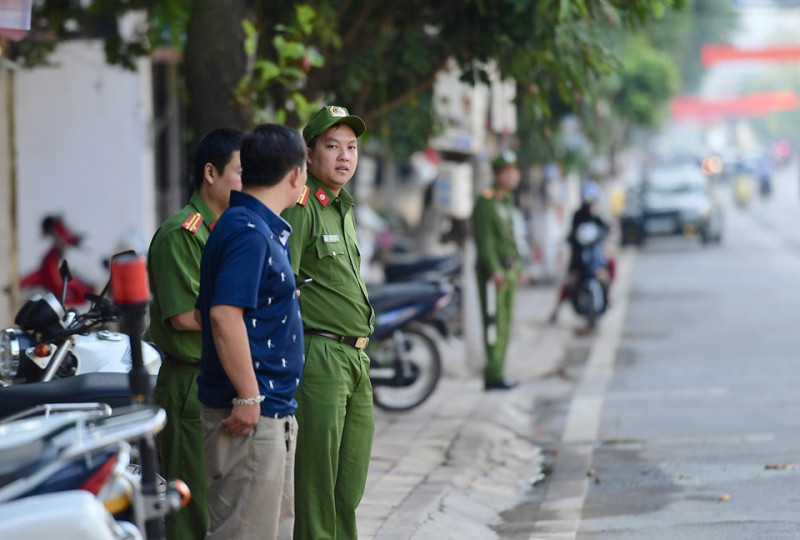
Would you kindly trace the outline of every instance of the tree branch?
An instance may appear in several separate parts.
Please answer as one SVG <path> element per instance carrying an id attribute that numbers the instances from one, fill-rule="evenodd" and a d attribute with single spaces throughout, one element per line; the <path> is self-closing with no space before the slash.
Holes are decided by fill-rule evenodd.
<path id="1" fill-rule="evenodd" d="M 349 28 L 347 34 L 342 38 L 343 48 L 356 39 L 365 23 L 378 3 L 374 0 L 370 0 L 358 14 L 355 20 Z"/>
<path id="2" fill-rule="evenodd" d="M 410 100 L 416 95 L 432 87 L 435 82 L 437 75 L 446 64 L 446 60 L 433 71 L 431 75 L 417 85 L 407 90 L 393 99 L 375 109 L 364 114 L 363 117 L 365 121 L 374 120 L 398 108 Z"/>

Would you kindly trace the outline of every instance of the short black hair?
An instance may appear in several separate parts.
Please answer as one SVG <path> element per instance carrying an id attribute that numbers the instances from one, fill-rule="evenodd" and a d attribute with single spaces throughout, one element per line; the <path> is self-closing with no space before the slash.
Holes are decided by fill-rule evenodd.
<path id="1" fill-rule="evenodd" d="M 194 185 L 197 190 L 203 185 L 205 164 L 210 163 L 221 174 L 231 159 L 235 151 L 239 151 L 244 133 L 238 130 L 226 128 L 219 128 L 211 131 L 204 136 L 198 145 L 194 157 Z"/>
<path id="2" fill-rule="evenodd" d="M 306 144 L 298 131 L 282 125 L 274 124 L 264 124 L 258 126 L 243 138 L 241 149 L 242 177 L 242 185 L 247 186 L 274 186 L 294 167 L 303 166 L 306 160 Z"/>

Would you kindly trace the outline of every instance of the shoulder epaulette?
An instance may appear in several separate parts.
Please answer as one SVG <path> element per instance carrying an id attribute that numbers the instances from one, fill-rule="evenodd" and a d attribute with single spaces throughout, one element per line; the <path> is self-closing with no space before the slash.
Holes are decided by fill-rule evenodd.
<path id="1" fill-rule="evenodd" d="M 495 195 L 494 189 L 492 188 L 487 188 L 482 192 L 482 196 L 486 199 L 493 199 Z"/>
<path id="2" fill-rule="evenodd" d="M 182 228 L 188 231 L 193 234 L 195 234 L 203 222 L 203 218 L 201 214 L 197 212 L 195 212 L 188 217 L 182 224 Z"/>
<path id="3" fill-rule="evenodd" d="M 302 189 L 301 193 L 296 202 L 296 204 L 303 206 L 306 206 L 308 199 L 310 191 L 310 189 L 308 186 L 304 186 L 303 191 Z"/>

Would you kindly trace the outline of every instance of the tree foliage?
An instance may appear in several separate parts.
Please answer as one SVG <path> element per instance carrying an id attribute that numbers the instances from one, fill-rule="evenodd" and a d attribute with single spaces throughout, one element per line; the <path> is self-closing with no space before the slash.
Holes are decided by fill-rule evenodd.
<path id="1" fill-rule="evenodd" d="M 456 61 L 468 83 L 486 82 L 491 68 L 520 82 L 522 110 L 542 134 L 551 129 L 562 111 L 585 102 L 604 88 L 598 82 L 615 68 L 615 57 L 606 35 L 630 31 L 685 5 L 685 0 L 410 0 L 403 2 L 384 2 L 380 0 L 309 0 L 304 4 L 266 0 L 227 3 L 220 0 L 104 0 L 91 3 L 44 0 L 35 4 L 33 33 L 18 48 L 19 56 L 33 62 L 42 60 L 31 51 L 42 51 L 58 40 L 87 33 L 106 38 L 109 60 L 131 67 L 133 58 L 163 43 L 186 48 L 187 89 L 197 115 L 211 108 L 227 110 L 230 126 L 271 119 L 300 125 L 317 101 L 336 101 L 364 117 L 372 133 L 405 151 L 422 146 L 437 125 L 430 93 L 437 74 L 451 58 Z M 132 9 L 147 10 L 150 24 L 147 31 L 123 38 L 117 28 L 115 16 Z M 221 9 L 225 4 L 238 6 L 242 24 L 231 26 L 230 16 L 205 17 L 207 9 Z M 223 79 L 223 86 L 208 96 L 205 87 L 215 75 Z M 241 51 L 244 64 L 231 56 L 227 67 L 219 51 Z M 216 59 L 211 70 L 205 56 L 190 51 L 202 51 Z M 92 21 L 100 21 L 103 30 L 99 32 Z M 228 92 L 230 99 L 219 98 L 222 90 Z M 218 115 L 213 121 L 224 121 L 224 115 Z M 199 47 L 197 40 L 209 41 Z"/>
<path id="2" fill-rule="evenodd" d="M 681 74 L 682 90 L 686 92 L 695 92 L 705 71 L 700 60 L 700 52 L 703 45 L 711 43 L 725 43 L 737 28 L 738 15 L 731 0 L 689 0 L 687 9 L 670 13 L 662 19 L 651 21 L 645 28 L 654 47 L 668 53 L 675 61 Z"/>

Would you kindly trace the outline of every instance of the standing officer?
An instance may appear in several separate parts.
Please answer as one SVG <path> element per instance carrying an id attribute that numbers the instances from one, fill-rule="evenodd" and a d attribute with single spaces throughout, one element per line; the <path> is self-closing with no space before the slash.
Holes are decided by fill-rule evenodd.
<path id="1" fill-rule="evenodd" d="M 521 274 L 522 264 L 514 233 L 514 216 L 515 210 L 512 192 L 519 184 L 520 177 L 516 155 L 510 151 L 505 151 L 492 162 L 494 174 L 494 187 L 485 190 L 475 205 L 472 218 L 477 249 L 477 275 L 484 330 L 486 361 L 484 380 L 486 390 L 508 390 L 517 384 L 504 378 L 504 364 L 510 333 L 516 284 Z"/>
<path id="2" fill-rule="evenodd" d="M 357 529 L 355 512 L 364 492 L 374 429 L 372 391 L 369 375 L 369 360 L 364 351 L 373 329 L 374 315 L 360 271 L 360 253 L 356 237 L 353 197 L 343 188 L 355 173 L 358 160 L 358 139 L 366 130 L 365 122 L 342 107 L 326 106 L 313 115 L 302 133 L 308 147 L 308 182 L 296 205 L 282 213 L 294 230 L 289 238 L 292 267 L 299 283 L 313 278 L 300 296 L 305 336 L 305 365 L 301 384 L 296 395 L 298 406 L 296 416 L 299 428 L 295 467 L 296 505 L 295 540 L 357 539 Z"/>
<path id="3" fill-rule="evenodd" d="M 195 153 L 194 164 L 195 191 L 185 207 L 162 224 L 151 241 L 148 259 L 148 273 L 153 295 L 150 310 L 149 336 L 165 354 L 154 391 L 154 401 L 167 412 L 168 423 L 158 436 L 159 453 L 163 473 L 167 479 L 180 478 L 190 487 L 193 497 L 185 509 L 167 516 L 166 531 L 168 540 L 204 538 L 209 524 L 206 495 L 209 480 L 205 472 L 203 456 L 203 434 L 196 380 L 200 370 L 202 335 L 199 319 L 195 318 L 195 304 L 199 290 L 201 255 L 217 217 L 228 207 L 231 190 L 241 190 L 241 167 L 239 153 L 242 136 L 241 132 L 229 129 L 219 129 L 210 132 L 202 139 Z"/>

